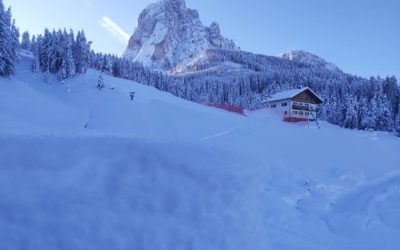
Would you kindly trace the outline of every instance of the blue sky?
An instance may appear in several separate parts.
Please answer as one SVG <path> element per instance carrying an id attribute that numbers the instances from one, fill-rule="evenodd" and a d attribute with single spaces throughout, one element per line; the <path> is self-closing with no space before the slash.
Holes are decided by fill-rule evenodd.
<path id="1" fill-rule="evenodd" d="M 198 10 L 203 23 L 208 25 L 213 21 L 218 21 L 225 36 L 233 39 L 243 50 L 270 55 L 276 55 L 283 52 L 296 49 L 302 49 L 316 54 L 337 65 L 345 71 L 367 77 L 373 75 L 395 75 L 400 77 L 400 1 L 395 0 L 252 0 L 187 0 L 187 5 Z M 26 0 L 3 0 L 6 6 L 12 6 L 14 16 L 21 30 L 28 30 L 32 33 L 42 33 L 45 27 L 52 28 L 63 28 L 84 29 L 88 38 L 94 42 L 93 48 L 98 51 L 122 54 L 126 46 L 126 38 L 130 36 L 137 24 L 137 17 L 143 8 L 154 1 L 150 0 L 107 1 L 103 0 L 29 0 L 29 6 Z"/>

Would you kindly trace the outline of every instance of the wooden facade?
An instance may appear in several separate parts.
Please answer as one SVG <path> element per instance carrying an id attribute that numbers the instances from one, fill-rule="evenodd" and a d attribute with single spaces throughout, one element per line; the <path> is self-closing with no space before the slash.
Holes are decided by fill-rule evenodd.
<path id="1" fill-rule="evenodd" d="M 293 122 L 307 121 L 311 121 L 316 120 L 318 109 L 319 111 L 319 104 L 323 103 L 323 100 L 313 91 L 309 88 L 300 88 L 278 93 L 271 97 L 268 103 L 269 108 L 276 110 L 276 113 L 282 115 L 284 121 Z"/>
<path id="2" fill-rule="evenodd" d="M 321 104 L 322 102 L 322 100 L 316 96 L 309 90 L 306 90 L 304 91 L 292 98 L 290 99 L 294 102 L 298 102 L 314 104 Z"/>

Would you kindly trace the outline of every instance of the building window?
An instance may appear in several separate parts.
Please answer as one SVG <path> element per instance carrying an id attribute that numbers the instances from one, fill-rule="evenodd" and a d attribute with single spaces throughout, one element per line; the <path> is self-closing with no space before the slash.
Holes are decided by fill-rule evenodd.
<path id="1" fill-rule="evenodd" d="M 289 113 L 286 111 L 284 111 L 284 114 L 287 115 Z"/>
<path id="2" fill-rule="evenodd" d="M 287 102 L 286 101 L 285 103 L 280 104 L 283 106 L 281 107 L 284 107 L 288 106 Z"/>
<path id="3" fill-rule="evenodd" d="M 310 115 L 310 113 L 309 112 L 305 112 L 305 115 Z"/>
<path id="4" fill-rule="evenodd" d="M 297 114 L 298 112 L 297 111 L 293 111 L 293 114 Z"/>
<path id="5" fill-rule="evenodd" d="M 303 115 L 304 114 L 303 111 L 299 111 L 299 115 Z"/>
<path id="6" fill-rule="evenodd" d="M 278 105 L 275 104 L 271 105 L 271 108 L 276 108 L 276 106 Z"/>

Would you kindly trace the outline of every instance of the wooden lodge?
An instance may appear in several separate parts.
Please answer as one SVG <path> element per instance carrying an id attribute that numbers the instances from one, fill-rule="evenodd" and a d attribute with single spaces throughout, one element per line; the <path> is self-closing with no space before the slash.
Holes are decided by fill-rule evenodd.
<path id="1" fill-rule="evenodd" d="M 268 107 L 276 110 L 278 114 L 282 115 L 284 121 L 292 122 L 309 121 L 315 121 L 317 116 L 317 112 L 321 103 L 323 103 L 323 99 L 314 92 L 314 91 L 307 87 L 301 87 L 296 89 L 295 89 L 277 93 L 269 98 L 268 99 Z"/>

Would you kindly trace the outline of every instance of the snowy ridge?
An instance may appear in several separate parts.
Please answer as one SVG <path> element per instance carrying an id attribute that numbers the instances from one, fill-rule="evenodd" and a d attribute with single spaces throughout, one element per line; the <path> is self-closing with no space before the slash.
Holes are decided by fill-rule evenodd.
<path id="1" fill-rule="evenodd" d="M 333 71 L 342 72 L 342 70 L 334 64 L 326 62 L 325 60 L 311 53 L 301 50 L 295 50 L 287 53 L 282 53 L 284 54 L 279 55 L 279 57 L 285 59 L 302 63 L 304 63 L 323 68 Z"/>

